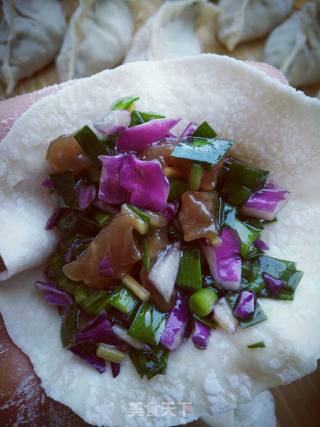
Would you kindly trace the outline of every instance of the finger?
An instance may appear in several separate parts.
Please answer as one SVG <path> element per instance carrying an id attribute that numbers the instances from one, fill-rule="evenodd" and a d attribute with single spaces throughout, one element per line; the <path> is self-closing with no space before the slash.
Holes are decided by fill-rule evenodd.
<path id="1" fill-rule="evenodd" d="M 15 122 L 33 103 L 46 96 L 54 93 L 60 89 L 62 85 L 53 85 L 34 92 L 29 93 L 14 97 L 0 102 L 0 141 L 5 137 Z"/>
<path id="2" fill-rule="evenodd" d="M 245 61 L 245 62 L 254 67 L 262 71 L 270 77 L 274 78 L 274 79 L 279 81 L 284 84 L 289 85 L 288 81 L 285 76 L 281 71 L 269 64 L 263 62 L 251 61 L 247 60 L 249 61 Z"/>

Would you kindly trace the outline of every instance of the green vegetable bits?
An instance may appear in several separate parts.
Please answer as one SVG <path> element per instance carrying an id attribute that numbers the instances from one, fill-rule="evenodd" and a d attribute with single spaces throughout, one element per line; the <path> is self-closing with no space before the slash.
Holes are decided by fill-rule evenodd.
<path id="1" fill-rule="evenodd" d="M 159 345 L 160 339 L 165 327 L 166 318 L 166 314 L 160 312 L 152 305 L 148 303 L 144 303 L 140 308 L 135 317 L 128 332 L 130 336 L 138 339 L 148 344 L 155 345 Z"/>
<path id="2" fill-rule="evenodd" d="M 218 294 L 215 290 L 208 288 L 203 288 L 198 290 L 190 296 L 188 302 L 190 310 L 194 313 L 200 317 L 204 317 L 210 314 L 212 310 L 214 304 L 218 298 Z"/>

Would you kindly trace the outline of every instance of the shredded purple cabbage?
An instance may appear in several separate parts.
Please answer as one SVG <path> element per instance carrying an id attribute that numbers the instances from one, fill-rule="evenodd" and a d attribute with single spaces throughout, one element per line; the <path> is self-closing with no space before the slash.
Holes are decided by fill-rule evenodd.
<path id="1" fill-rule="evenodd" d="M 279 186 L 276 185 L 271 182 L 267 182 L 263 188 L 255 193 L 245 202 L 241 208 L 241 213 L 247 216 L 268 220 L 273 220 L 276 216 L 279 211 L 288 201 L 290 193 Z"/>
<path id="2" fill-rule="evenodd" d="M 194 323 L 192 335 L 192 341 L 195 347 L 201 350 L 205 350 L 207 348 L 209 341 L 211 333 L 211 329 L 203 323 L 195 319 L 194 318 Z"/>
<path id="3" fill-rule="evenodd" d="M 284 285 L 284 281 L 283 281 L 280 279 L 278 279 L 269 274 L 265 272 L 262 275 L 267 288 L 272 296 L 276 296 L 279 295 Z"/>
<path id="4" fill-rule="evenodd" d="M 162 138 L 166 136 L 170 131 L 181 119 L 172 119 L 164 118 L 162 119 L 154 119 L 140 125 L 134 126 L 126 129 L 120 136 L 117 141 L 117 147 L 119 151 L 136 151 L 138 152 L 144 149 L 148 146 L 158 141 Z"/>
<path id="5" fill-rule="evenodd" d="M 248 319 L 254 314 L 255 310 L 256 302 L 256 298 L 254 293 L 250 291 L 242 291 L 239 297 L 235 308 L 234 311 L 234 315 L 243 320 L 247 320 Z"/>
<path id="6" fill-rule="evenodd" d="M 90 342 L 99 343 L 103 343 L 117 346 L 121 346 L 122 343 L 119 339 L 115 334 L 112 328 L 111 322 L 108 320 L 106 312 L 103 311 L 95 318 L 91 321 L 77 334 L 75 339 L 76 343 Z"/>
<path id="7" fill-rule="evenodd" d="M 58 208 L 54 209 L 53 213 L 49 219 L 48 220 L 45 229 L 47 230 L 51 230 L 56 227 L 56 226 L 61 218 L 69 211 L 69 209 L 63 208 Z"/>
<path id="8" fill-rule="evenodd" d="M 69 306 L 73 304 L 73 298 L 66 293 L 56 288 L 54 284 L 50 282 L 46 282 L 38 281 L 35 284 L 35 286 L 39 291 L 43 292 L 44 298 L 47 303 L 51 305 L 65 306 Z"/>
<path id="9" fill-rule="evenodd" d="M 88 208 L 94 200 L 96 196 L 96 190 L 94 185 L 92 184 L 88 184 L 84 182 L 81 180 L 79 180 L 76 185 L 76 190 L 78 198 L 79 210 L 84 210 Z"/>
<path id="10" fill-rule="evenodd" d="M 183 139 L 188 137 L 191 136 L 198 127 L 198 124 L 194 122 L 189 122 L 188 124 L 181 134 L 180 139 Z"/>
<path id="11" fill-rule="evenodd" d="M 163 173 L 160 163 L 155 160 L 146 161 L 140 160 L 131 154 L 127 158 L 121 170 L 119 181 L 121 187 L 128 191 L 130 194 L 129 202 L 138 207 L 155 211 L 163 211 L 167 204 L 167 200 L 169 192 L 169 184 L 168 180 Z"/>
<path id="12" fill-rule="evenodd" d="M 119 375 L 121 367 L 120 363 L 118 363 L 110 362 L 111 366 L 112 374 L 115 379 L 118 375 Z"/>
<path id="13" fill-rule="evenodd" d="M 72 346 L 69 349 L 71 352 L 85 361 L 98 371 L 98 372 L 102 374 L 106 371 L 106 365 L 105 360 L 97 356 L 95 353 L 96 348 L 95 347 L 89 348 L 88 344 L 87 346 L 77 344 Z"/>
<path id="14" fill-rule="evenodd" d="M 203 243 L 202 248 L 209 266 L 212 275 L 215 279 L 224 289 L 233 291 L 239 289 L 241 280 L 241 271 L 242 263 L 240 255 L 240 241 L 235 231 L 232 230 L 225 226 L 220 234 L 221 242 L 220 246 L 214 246 L 208 243 Z"/>
<path id="15" fill-rule="evenodd" d="M 180 292 L 178 292 L 175 304 L 171 311 L 170 310 L 169 316 L 166 322 L 165 328 L 160 341 L 162 345 L 163 345 L 171 351 L 175 351 L 183 342 L 185 333 L 188 323 L 189 317 L 189 313 L 187 300 L 185 296 Z"/>
<path id="16" fill-rule="evenodd" d="M 84 245 L 89 244 L 92 242 L 93 238 L 89 238 L 87 239 L 75 239 L 69 247 L 67 251 L 64 256 L 64 259 L 65 263 L 69 263 L 75 259 L 74 252 L 80 245 Z"/>
<path id="17" fill-rule="evenodd" d="M 268 250 L 269 248 L 268 244 L 261 239 L 256 239 L 253 243 L 254 246 L 258 249 L 264 251 Z"/>

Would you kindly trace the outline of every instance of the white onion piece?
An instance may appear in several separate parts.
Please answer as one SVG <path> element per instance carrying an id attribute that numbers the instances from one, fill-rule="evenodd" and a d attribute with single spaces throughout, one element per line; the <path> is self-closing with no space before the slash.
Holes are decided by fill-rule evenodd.
<path id="1" fill-rule="evenodd" d="M 180 250 L 180 242 L 172 245 L 169 245 L 160 253 L 156 262 L 153 266 L 148 276 L 149 280 L 155 287 L 162 296 L 167 303 L 169 303 L 174 287 L 178 273 L 181 253 Z"/>
<path id="2" fill-rule="evenodd" d="M 99 121 L 94 123 L 95 128 L 101 135 L 106 136 L 122 131 L 128 127 L 130 123 L 131 119 L 131 115 L 129 111 L 125 110 L 116 110 L 110 112 L 105 118 Z"/>
<path id="3" fill-rule="evenodd" d="M 232 334 L 236 331 L 238 324 L 238 320 L 233 316 L 232 311 L 228 303 L 225 298 L 221 298 L 221 299 L 217 301 L 213 308 L 213 314 L 212 316 L 215 322 L 222 328 L 226 331 Z"/>

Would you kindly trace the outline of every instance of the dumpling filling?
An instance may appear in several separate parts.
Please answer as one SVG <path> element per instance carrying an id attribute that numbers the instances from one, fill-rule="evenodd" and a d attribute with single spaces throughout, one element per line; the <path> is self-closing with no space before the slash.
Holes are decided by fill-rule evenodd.
<path id="1" fill-rule="evenodd" d="M 198 350 L 205 350 L 216 328 L 222 328 L 228 333 L 237 333 L 237 329 L 250 327 L 267 319 L 258 298 L 292 300 L 303 273 L 298 271 L 294 262 L 276 259 L 266 254 L 268 246 L 262 239 L 263 228 L 277 220 L 278 211 L 289 201 L 289 192 L 269 180 L 269 173 L 232 157 L 230 151 L 236 142 L 220 138 L 207 121 L 199 124 L 189 123 L 181 135 L 175 135 L 174 128 L 180 119 L 135 110 L 136 96 L 115 101 L 108 116 L 89 126 L 85 126 L 73 135 L 63 136 L 50 143 L 47 159 L 52 171 L 43 185 L 57 196 L 57 206 L 47 224 L 47 230 L 57 229 L 60 233 L 59 244 L 47 263 L 45 271 L 47 282 L 37 282 L 36 286 L 48 304 L 56 305 L 61 315 L 61 344 L 103 374 L 110 364 L 114 377 L 119 374 L 122 360 L 129 357 L 141 377 L 151 378 L 166 373 L 168 357 L 189 339 Z M 263 352 L 264 341 L 248 345 Z"/>

